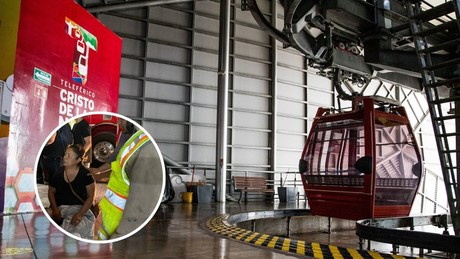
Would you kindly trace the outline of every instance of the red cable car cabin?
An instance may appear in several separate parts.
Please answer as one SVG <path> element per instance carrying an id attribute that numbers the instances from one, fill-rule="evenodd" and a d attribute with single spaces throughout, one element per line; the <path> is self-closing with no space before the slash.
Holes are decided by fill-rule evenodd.
<path id="1" fill-rule="evenodd" d="M 312 214 L 354 220 L 369 218 L 407 216 L 410 212 L 420 181 L 422 173 L 422 164 L 420 152 L 404 108 L 399 106 L 385 106 L 380 103 L 380 108 L 375 108 L 377 101 L 369 97 L 357 97 L 353 102 L 353 111 L 334 114 L 332 110 L 320 108 L 317 112 L 300 161 L 300 173 Z"/>

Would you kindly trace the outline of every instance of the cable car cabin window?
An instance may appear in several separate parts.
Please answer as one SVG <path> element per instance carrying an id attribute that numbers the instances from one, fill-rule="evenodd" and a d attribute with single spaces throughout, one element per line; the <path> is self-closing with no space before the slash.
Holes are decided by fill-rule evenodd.
<path id="1" fill-rule="evenodd" d="M 334 122 L 320 123 L 316 129 L 312 145 L 310 147 L 305 160 L 307 163 L 307 170 L 306 179 L 309 184 L 318 185 L 326 185 L 356 187 L 362 187 L 364 182 L 363 174 L 356 170 L 355 164 L 358 159 L 364 156 L 364 128 L 361 121 L 353 120 L 342 120 L 344 121 Z"/>
<path id="2" fill-rule="evenodd" d="M 400 205 L 411 204 L 417 189 L 418 182 L 421 175 L 421 168 L 417 154 L 416 147 L 413 137 L 407 125 L 386 126 L 377 124 L 376 131 L 376 205 Z"/>

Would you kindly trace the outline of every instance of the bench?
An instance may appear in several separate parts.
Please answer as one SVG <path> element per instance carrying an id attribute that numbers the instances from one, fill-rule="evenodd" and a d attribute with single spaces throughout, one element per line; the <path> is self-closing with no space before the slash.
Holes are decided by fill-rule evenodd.
<path id="1" fill-rule="evenodd" d="M 262 177 L 250 177 L 238 176 L 234 176 L 233 178 L 235 190 L 240 192 L 240 196 L 238 202 L 239 204 L 241 200 L 244 192 L 245 194 L 245 202 L 247 202 L 247 193 L 250 192 L 268 193 L 272 195 L 273 198 L 274 193 L 274 189 L 268 189 L 266 179 Z"/>

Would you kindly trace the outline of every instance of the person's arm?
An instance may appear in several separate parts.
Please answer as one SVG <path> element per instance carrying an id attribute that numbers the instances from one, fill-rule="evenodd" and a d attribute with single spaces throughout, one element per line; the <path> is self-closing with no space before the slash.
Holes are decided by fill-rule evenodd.
<path id="1" fill-rule="evenodd" d="M 99 167 L 97 168 L 88 168 L 88 169 L 93 176 L 106 172 L 110 170 L 111 170 L 111 163 L 116 160 L 116 159 L 121 148 L 126 142 L 129 139 L 130 135 L 128 134 L 122 134 L 120 137 L 119 141 L 114 151 L 109 158 L 108 161 Z"/>
<path id="2" fill-rule="evenodd" d="M 110 170 L 111 170 L 111 164 L 109 163 L 105 163 L 100 166 L 101 167 L 95 168 L 88 168 L 89 171 L 91 175 L 95 176 L 99 174 L 104 173 Z"/>
<path id="3" fill-rule="evenodd" d="M 133 231 L 144 223 L 152 213 L 154 209 L 159 202 L 162 195 L 161 189 L 163 181 L 163 172 L 159 156 L 153 144 L 150 142 L 144 146 L 133 154 L 125 168 L 126 171 L 130 180 L 130 189 L 122 218 L 116 231 L 111 237 L 111 239 L 126 235 Z"/>
<path id="4" fill-rule="evenodd" d="M 55 196 L 56 192 L 56 188 L 55 188 L 50 185 L 48 189 L 48 198 L 50 203 L 50 207 L 52 211 L 52 213 L 51 217 L 57 220 L 60 220 L 62 217 L 61 213 L 57 205 L 56 199 Z"/>
<path id="5" fill-rule="evenodd" d="M 87 153 L 90 149 L 92 144 L 92 140 L 91 136 L 87 136 L 83 138 L 84 140 L 85 146 L 84 144 L 83 150 L 84 148 L 85 155 L 85 157 Z"/>
<path id="6" fill-rule="evenodd" d="M 81 219 L 85 216 L 86 212 L 90 209 L 93 203 L 94 198 L 95 190 L 96 187 L 94 182 L 86 186 L 87 196 L 88 196 L 84 203 L 78 212 L 74 214 L 71 220 L 71 224 L 76 226 L 77 225 L 80 223 Z"/>

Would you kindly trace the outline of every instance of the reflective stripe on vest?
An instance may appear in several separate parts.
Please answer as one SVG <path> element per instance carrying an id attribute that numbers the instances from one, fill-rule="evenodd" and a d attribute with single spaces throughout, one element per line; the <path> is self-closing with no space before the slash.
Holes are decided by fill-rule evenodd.
<path id="1" fill-rule="evenodd" d="M 123 173 L 122 175 L 125 182 L 125 183 L 129 185 L 129 179 L 126 174 L 124 169 L 127 163 L 127 162 L 134 152 L 149 140 L 148 136 L 143 132 L 142 131 L 138 131 L 132 138 L 129 139 L 125 145 L 129 145 L 129 146 L 120 151 L 117 157 L 117 161 L 120 161 L 120 166 Z"/>
<path id="2" fill-rule="evenodd" d="M 126 203 L 127 197 L 125 196 L 121 196 L 118 194 L 114 192 L 109 188 L 108 187 L 105 194 L 105 198 L 109 201 L 110 201 L 112 205 L 113 205 L 122 211 L 124 210 Z"/>
<path id="3" fill-rule="evenodd" d="M 98 232 L 98 239 L 101 240 L 107 240 L 108 238 L 107 231 L 105 229 L 103 224 L 99 227 Z"/>
<path id="4" fill-rule="evenodd" d="M 125 143 L 118 153 L 116 161 L 112 162 L 112 172 L 107 186 L 107 190 L 104 197 L 99 204 L 101 209 L 102 223 L 98 231 L 98 238 L 102 240 L 109 239 L 112 234 L 116 231 L 121 220 L 129 192 L 129 179 L 127 173 L 125 172 L 125 168 L 132 155 L 142 146 L 150 140 L 147 135 L 141 131 L 138 131 Z"/>

